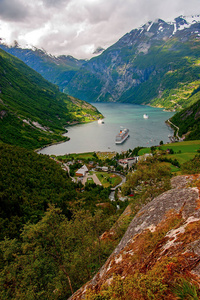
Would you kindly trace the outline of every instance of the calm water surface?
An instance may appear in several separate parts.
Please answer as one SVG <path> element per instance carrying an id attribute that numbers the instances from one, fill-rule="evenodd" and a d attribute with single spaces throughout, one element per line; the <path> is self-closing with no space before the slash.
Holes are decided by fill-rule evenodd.
<path id="1" fill-rule="evenodd" d="M 164 122 L 175 113 L 170 112 L 166 112 L 161 109 L 131 104 L 101 103 L 94 103 L 93 105 L 105 116 L 104 123 L 99 125 L 97 121 L 87 124 L 78 125 L 67 127 L 68 132 L 67 134 L 70 138 L 70 140 L 61 144 L 49 146 L 41 150 L 39 153 L 46 154 L 63 155 L 69 153 L 78 153 L 96 151 L 115 151 L 119 152 L 134 148 L 138 146 L 150 147 L 153 145 L 158 145 L 161 140 L 165 143 L 169 141 L 168 135 L 172 134 L 172 130 Z M 121 145 L 115 145 L 115 137 L 119 131 L 121 126 L 129 129 L 129 138 Z M 149 119 L 144 119 L 142 115 L 146 113 L 149 117 Z"/>

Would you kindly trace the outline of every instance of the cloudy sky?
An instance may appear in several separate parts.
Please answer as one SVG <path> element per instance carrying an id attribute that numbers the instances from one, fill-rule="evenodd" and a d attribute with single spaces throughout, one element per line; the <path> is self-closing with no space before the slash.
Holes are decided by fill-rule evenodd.
<path id="1" fill-rule="evenodd" d="M 77 58 L 90 58 L 95 49 L 100 46 L 106 48 L 114 43 L 127 32 L 157 18 L 169 21 L 180 15 L 187 15 L 200 14 L 200 0 L 0 0 L 0 38 L 10 44 L 16 39 L 21 46 L 29 44 L 45 50 L 54 55 L 61 55 L 59 54 L 71 55 Z"/>

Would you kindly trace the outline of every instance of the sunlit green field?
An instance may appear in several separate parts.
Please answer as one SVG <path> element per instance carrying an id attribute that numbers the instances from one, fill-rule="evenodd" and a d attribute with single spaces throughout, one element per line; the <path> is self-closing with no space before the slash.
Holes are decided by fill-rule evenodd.
<path id="1" fill-rule="evenodd" d="M 174 154 L 168 154 L 167 157 L 171 157 L 173 159 L 177 159 L 179 162 L 181 164 L 191 159 L 197 154 L 199 153 L 196 151 L 200 149 L 200 140 L 195 140 L 197 141 L 189 141 L 173 143 L 163 145 L 159 147 L 156 147 L 162 150 L 172 149 L 174 152 Z M 152 149 L 148 148 L 144 148 L 139 151 L 139 155 L 142 155 L 146 153 L 150 153 Z"/>
<path id="2" fill-rule="evenodd" d="M 200 140 L 195 140 L 197 141 L 189 141 L 166 144 L 158 147 L 156 148 L 162 150 L 172 149 L 175 152 L 172 154 L 166 154 L 165 156 L 170 159 L 174 160 L 176 159 L 179 163 L 180 165 L 194 158 L 195 155 L 198 154 L 197 150 L 200 150 Z M 151 152 L 151 148 L 144 148 L 139 151 L 139 155 L 144 155 L 145 153 L 149 153 Z M 176 172 L 178 174 L 180 170 L 180 169 L 175 166 L 172 164 L 168 163 L 169 166 L 170 164 L 171 170 L 172 172 Z"/>
<path id="3" fill-rule="evenodd" d="M 70 158 L 76 160 L 86 159 L 90 159 L 90 160 L 94 159 L 94 152 L 89 152 L 87 153 L 77 153 L 67 154 L 69 155 L 58 156 L 59 159 L 59 157 L 64 158 Z"/>
<path id="4" fill-rule="evenodd" d="M 102 160 L 111 159 L 116 155 L 116 152 L 89 152 L 85 153 L 73 153 L 66 155 L 59 156 L 62 158 L 70 158 L 76 160 L 82 160 L 86 159 L 93 160 L 96 156 L 100 159 Z"/>
<path id="5" fill-rule="evenodd" d="M 190 141 L 175 143 L 164 145 L 161 148 L 162 150 L 173 149 L 174 153 L 175 154 L 170 155 L 166 155 L 172 157 L 173 159 L 177 159 L 178 160 L 180 164 L 182 164 L 187 161 L 191 160 L 196 154 L 198 154 L 197 150 L 200 149 L 200 140 L 196 140 L 198 141 Z"/>
<path id="6" fill-rule="evenodd" d="M 101 183 L 102 183 L 103 187 L 114 187 L 120 183 L 121 182 L 121 178 L 120 176 L 109 173 L 103 172 L 98 172 L 94 173 L 96 174 Z"/>
<path id="7" fill-rule="evenodd" d="M 165 150 L 170 148 L 173 149 L 176 153 L 180 151 L 185 154 L 190 153 L 196 154 L 198 149 L 200 149 L 200 140 L 195 140 L 197 141 L 191 141 L 179 142 L 175 143 L 167 144 L 161 146 L 161 149 Z"/>

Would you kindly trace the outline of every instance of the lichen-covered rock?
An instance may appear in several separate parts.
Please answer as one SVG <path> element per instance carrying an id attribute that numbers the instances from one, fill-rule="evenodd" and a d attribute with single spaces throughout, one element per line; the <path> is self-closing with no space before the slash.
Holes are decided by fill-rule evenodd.
<path id="1" fill-rule="evenodd" d="M 102 286 L 111 285 L 114 275 L 118 275 L 122 278 L 126 278 L 129 274 L 134 274 L 139 271 L 141 273 L 148 274 L 149 270 L 154 270 L 159 264 L 163 266 L 165 261 L 168 270 L 162 279 L 166 284 L 166 288 L 168 288 L 170 280 L 173 281 L 173 273 L 178 272 L 176 276 L 189 277 L 196 283 L 200 285 L 200 219 L 199 190 L 195 183 L 197 176 L 178 176 L 172 179 L 172 189 L 157 197 L 140 210 L 133 219 L 121 241 L 103 266 L 93 279 L 75 293 L 70 299 L 73 300 L 84 299 L 87 291 L 90 290 L 101 291 Z M 175 299 L 172 294 L 170 299 Z M 169 274 L 172 278 L 169 280 Z M 141 297 L 136 299 L 145 299 Z"/>

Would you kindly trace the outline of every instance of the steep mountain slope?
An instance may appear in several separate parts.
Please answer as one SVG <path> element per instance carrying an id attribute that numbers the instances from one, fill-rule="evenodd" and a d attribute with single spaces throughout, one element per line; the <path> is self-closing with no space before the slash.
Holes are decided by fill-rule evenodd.
<path id="1" fill-rule="evenodd" d="M 47 208 L 49 203 L 58 205 L 60 208 L 63 204 L 63 210 L 69 212 L 67 208 L 69 201 L 62 202 L 62 196 L 66 199 L 73 199 L 75 196 L 75 188 L 74 184 L 68 176 L 68 173 L 63 171 L 60 166 L 57 164 L 47 156 L 43 155 L 39 155 L 33 151 L 18 147 L 4 144 L 0 144 L 0 176 L 1 180 L 0 189 L 0 240 L 3 240 L 5 236 L 16 238 L 20 235 L 20 229 L 29 221 L 35 223 L 40 220 Z"/>
<path id="2" fill-rule="evenodd" d="M 164 299 L 168 300 L 177 299 L 199 299 L 200 269 L 200 236 L 199 232 L 200 220 L 200 212 L 199 191 L 200 175 L 194 176 L 179 176 L 172 179 L 172 189 L 160 195 L 141 209 L 133 219 L 120 243 L 94 278 L 85 285 L 68 299 L 73 300 L 85 299 L 87 300 L 98 299 Z M 191 183 L 193 187 L 188 187 Z"/>
<path id="3" fill-rule="evenodd" d="M 12 144 L 24 146 L 28 148 L 36 148 L 54 141 L 58 141 L 66 139 L 60 135 L 65 131 L 64 126 L 73 122 L 85 122 L 97 119 L 100 114 L 93 106 L 80 100 L 74 98 L 60 92 L 56 86 L 43 79 L 43 77 L 30 68 L 20 60 L 10 55 L 2 50 L 0 50 L 0 127 L 1 141 Z"/>
<path id="4" fill-rule="evenodd" d="M 183 107 L 187 106 L 187 98 L 193 90 L 198 87 L 200 83 L 199 78 L 200 70 L 199 61 L 200 39 L 200 22 L 195 22 L 189 25 L 184 18 L 177 18 L 174 23 L 167 23 L 162 20 L 158 20 L 154 23 L 150 22 L 138 29 L 132 31 L 124 36 L 115 44 L 108 49 L 101 55 L 92 59 L 82 66 L 80 70 L 72 79 L 66 87 L 66 91 L 89 101 L 117 101 L 137 103 L 148 103 L 169 108 Z M 150 102 L 157 97 L 158 101 Z M 183 30 L 177 30 L 178 27 Z"/>
<path id="5" fill-rule="evenodd" d="M 170 109 L 180 109 L 186 107 L 190 104 L 190 95 L 200 84 L 200 80 L 199 76 L 200 72 L 199 56 L 200 46 L 200 15 L 192 17 L 178 17 L 172 22 L 166 22 L 160 19 L 153 22 L 148 22 L 140 28 L 133 30 L 125 35 L 116 43 L 103 52 L 102 54 L 87 61 L 78 61 L 72 58 L 64 57 L 53 58 L 42 54 L 37 51 L 24 50 L 17 47 L 11 48 L 0 45 L 7 51 L 11 51 L 14 55 L 21 56 L 25 51 L 29 52 L 22 59 L 35 68 L 46 78 L 57 84 L 63 90 L 71 95 L 90 102 L 99 101 L 129 102 L 141 104 L 145 103 Z M 39 57 L 37 67 L 32 56 L 37 54 Z M 51 74 L 48 73 L 48 68 L 51 70 Z"/>
<path id="6" fill-rule="evenodd" d="M 33 151 L 21 147 L 4 144 L 0 144 L 0 232 L 0 242 L 6 237 L 18 238 L 21 230 L 26 222 L 35 223 L 39 221 L 50 204 L 60 208 L 65 216 L 69 218 L 73 215 L 73 211 L 72 207 L 78 207 L 80 203 L 74 203 L 79 199 L 82 208 L 84 208 L 88 211 L 98 210 L 96 203 L 110 202 L 110 211 L 107 213 L 115 212 L 114 205 L 113 208 L 108 197 L 110 190 L 99 186 L 86 190 L 77 189 L 77 185 L 73 182 L 66 171 L 62 169 L 63 165 L 56 160 L 51 159 L 46 155 L 39 155 Z"/>
<path id="7" fill-rule="evenodd" d="M 176 125 L 179 129 L 178 134 L 180 137 L 185 136 L 185 140 L 191 140 L 200 139 L 200 93 L 199 88 L 195 94 L 191 97 L 191 101 L 195 102 L 194 104 L 177 113 L 170 119 L 172 123 Z"/>

